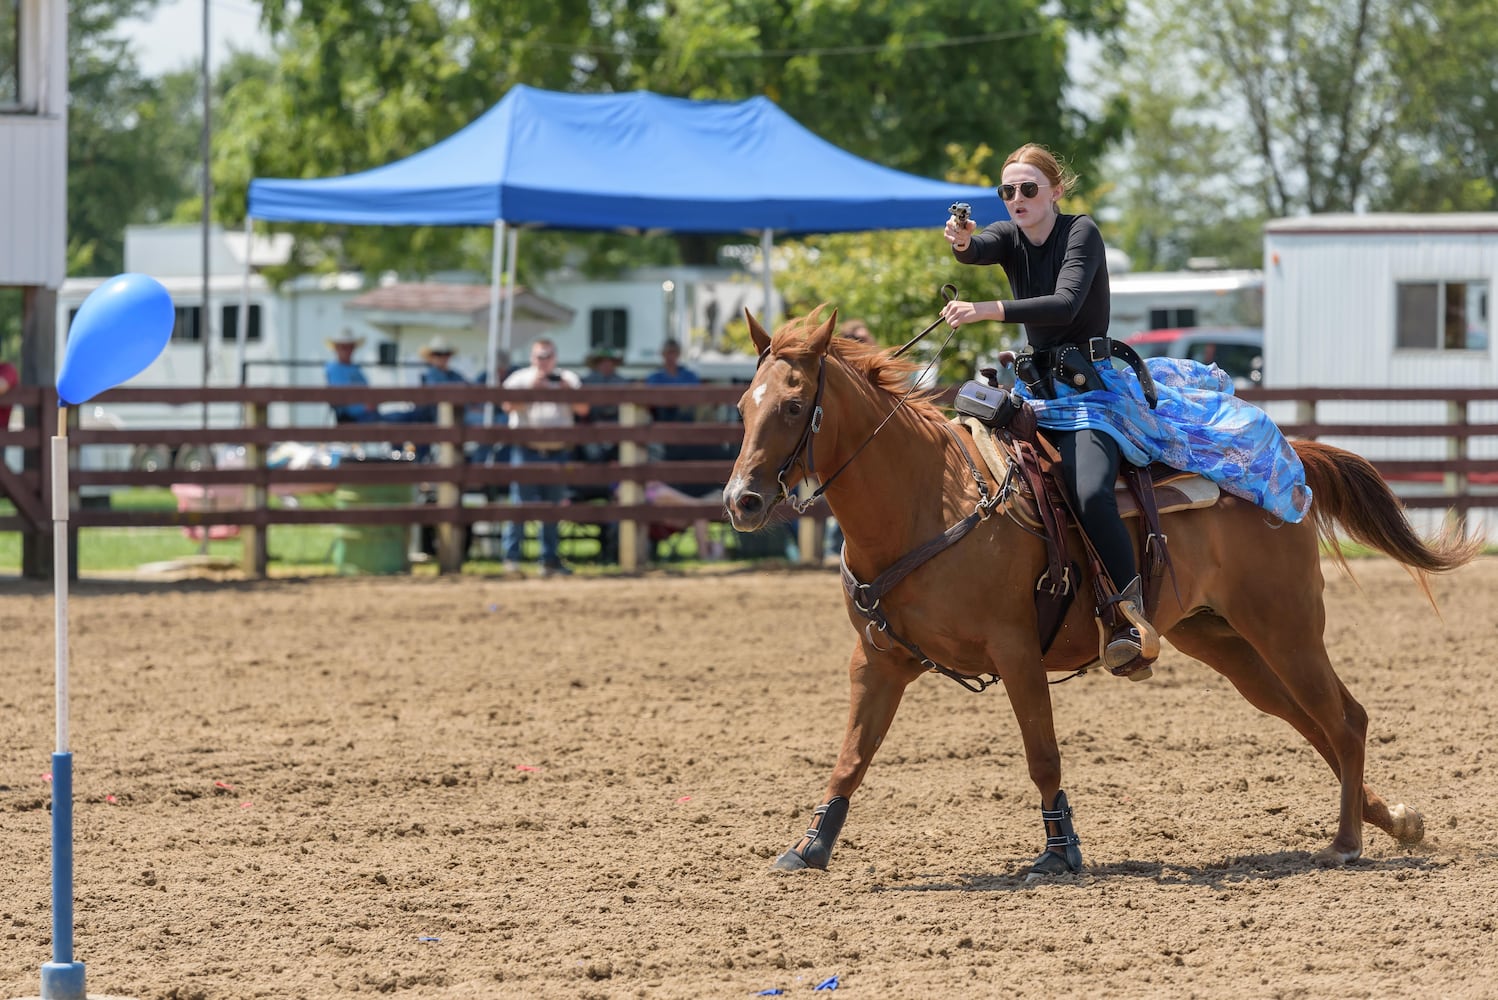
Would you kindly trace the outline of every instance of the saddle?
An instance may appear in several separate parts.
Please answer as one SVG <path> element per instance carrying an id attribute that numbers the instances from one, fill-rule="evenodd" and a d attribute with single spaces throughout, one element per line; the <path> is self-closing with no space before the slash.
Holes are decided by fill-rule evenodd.
<path id="1" fill-rule="evenodd" d="M 1073 600 L 1081 571 L 1070 550 L 1073 534 L 1067 530 L 1075 520 L 1066 491 L 1052 470 L 1059 456 L 1033 428 L 994 430 L 970 415 L 953 419 L 969 430 L 980 456 L 997 482 L 1011 483 L 1004 509 L 1017 523 L 1045 539 L 1048 565 L 1035 585 L 1037 617 L 1042 653 L 1049 649 Z M 1157 463 L 1145 468 L 1124 463 L 1114 492 L 1121 517 L 1136 521 L 1140 537 L 1140 581 L 1147 615 L 1153 618 L 1158 609 L 1161 585 L 1171 563 L 1159 519 L 1163 513 L 1213 506 L 1220 497 L 1220 488 L 1210 480 Z M 1075 532 L 1086 550 L 1094 582 L 1096 607 L 1103 608 L 1108 598 L 1100 561 L 1084 531 Z"/>

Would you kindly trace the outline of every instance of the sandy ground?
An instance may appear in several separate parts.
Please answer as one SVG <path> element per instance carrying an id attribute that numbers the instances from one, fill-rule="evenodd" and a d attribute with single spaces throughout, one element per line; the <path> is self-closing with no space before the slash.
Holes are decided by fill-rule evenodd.
<path id="1" fill-rule="evenodd" d="M 89 992 L 171 1000 L 392 993 L 404 997 L 745 997 L 774 988 L 798 996 L 836 976 L 839 997 L 1498 997 L 1498 560 L 1488 559 L 1438 583 L 1441 620 L 1395 564 L 1358 562 L 1360 588 L 1329 569 L 1329 637 L 1344 679 L 1372 715 L 1368 778 L 1386 797 L 1424 810 L 1429 837 L 1411 854 L 1370 826 L 1364 861 L 1331 871 L 1311 862 L 1334 830 L 1337 793 L 1329 770 L 1286 725 L 1257 713 L 1210 670 L 1169 650 L 1150 683 L 1090 675 L 1053 689 L 1067 778 L 1088 871 L 1035 887 L 1018 876 L 1042 844 L 1037 805 L 1003 691 L 974 695 L 935 675 L 913 686 L 852 813 L 828 873 L 773 874 L 769 863 L 803 829 L 828 777 L 846 714 L 845 656 L 853 639 L 831 571 L 606 580 L 332 579 L 262 583 L 78 583 L 72 604 L 78 958 L 87 963 Z M 0 998 L 35 994 L 50 947 L 48 770 L 53 733 L 51 590 L 0 582 Z"/>

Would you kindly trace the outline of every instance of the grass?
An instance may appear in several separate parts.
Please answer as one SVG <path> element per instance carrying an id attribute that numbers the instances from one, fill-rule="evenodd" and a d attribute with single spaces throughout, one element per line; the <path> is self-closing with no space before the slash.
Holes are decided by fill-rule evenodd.
<path id="1" fill-rule="evenodd" d="M 76 554 L 80 574 L 132 572 L 142 566 L 203 555 L 240 562 L 243 558 L 243 541 L 239 538 L 210 539 L 206 546 L 180 528 L 79 528 Z M 271 575 L 315 575 L 336 573 L 335 544 L 351 528 L 337 525 L 271 525 L 267 533 Z M 578 573 L 599 575 L 617 572 L 617 566 L 600 560 L 600 543 L 588 530 L 564 525 L 560 554 Z M 166 489 L 117 490 L 110 498 L 115 510 L 176 510 L 176 498 Z M 655 561 L 688 569 L 700 562 L 692 532 L 684 532 L 656 546 Z M 477 575 L 496 575 L 504 572 L 497 538 L 487 544 L 477 542 L 463 571 Z M 20 571 L 22 536 L 17 532 L 0 532 L 0 575 Z M 742 544 L 728 525 L 710 524 L 710 535 L 736 551 Z M 528 564 L 535 564 L 540 556 L 535 524 L 529 526 L 523 553 Z M 311 496 L 297 500 L 305 507 L 333 507 L 331 497 Z M 412 572 L 435 572 L 435 565 L 417 563 Z M 0 515 L 14 510 L 8 502 L 0 499 Z"/>

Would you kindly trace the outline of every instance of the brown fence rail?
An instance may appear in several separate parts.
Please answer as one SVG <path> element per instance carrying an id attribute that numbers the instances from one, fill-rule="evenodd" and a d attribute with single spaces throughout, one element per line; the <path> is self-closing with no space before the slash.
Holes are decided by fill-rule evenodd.
<path id="1" fill-rule="evenodd" d="M 732 460 L 652 461 L 652 445 L 714 445 L 731 454 L 741 438 L 741 426 L 731 418 L 691 423 L 651 423 L 650 406 L 696 407 L 731 414 L 743 386 L 627 386 L 507 391 L 475 386 L 378 388 L 268 387 L 189 389 L 114 389 L 88 404 L 148 404 L 178 407 L 185 419 L 213 404 L 238 406 L 240 418 L 234 426 L 81 428 L 74 408 L 59 409 L 52 388 L 16 387 L 5 398 L 25 411 L 22 430 L 0 432 L 0 448 L 20 448 L 24 458 L 19 473 L 0 462 L 0 495 L 12 501 L 15 514 L 0 514 L 0 531 L 22 531 L 29 550 L 51 533 L 51 479 L 45 468 L 50 439 L 58 433 L 59 413 L 68 414 L 70 527 L 241 527 L 246 571 L 264 576 L 269 561 L 265 528 L 282 524 L 435 525 L 439 570 L 450 573 L 462 567 L 464 526 L 495 521 L 580 521 L 618 524 L 620 567 L 638 569 L 650 524 L 682 519 L 683 508 L 664 509 L 646 501 L 645 483 L 724 482 Z M 1474 423 L 1469 416 L 1479 404 L 1498 404 L 1498 389 L 1285 389 L 1245 391 L 1242 396 L 1261 405 L 1293 404 L 1295 416 L 1280 425 L 1289 437 L 1442 441 L 1441 456 L 1374 461 L 1381 473 L 1394 484 L 1439 483 L 1439 493 L 1401 491 L 1406 506 L 1467 511 L 1498 506 L 1498 458 L 1471 458 L 1473 440 L 1498 437 L 1498 423 Z M 82 488 L 132 487 L 244 487 L 245 505 L 226 509 L 134 511 L 82 505 L 75 494 Z M 346 462 L 331 468 L 267 468 L 267 451 L 283 442 L 377 446 L 391 443 L 430 450 L 430 461 Z M 246 451 L 244 468 L 180 467 L 94 469 L 79 460 L 83 449 L 125 446 L 138 453 L 240 446 Z M 270 408 L 284 404 L 316 404 L 320 412 L 355 403 L 373 407 L 394 402 L 437 407 L 437 421 L 335 425 L 331 422 L 271 425 Z M 272 494 L 299 486 L 339 489 L 378 485 L 420 487 L 435 495 L 435 502 L 310 509 L 273 506 Z M 522 445 L 542 441 L 574 445 L 618 445 L 618 461 L 559 463 L 519 467 L 465 461 L 466 447 Z M 619 423 L 587 423 L 565 429 L 522 429 L 505 427 L 500 403 L 562 400 L 620 407 Z M 1317 418 L 1322 403 L 1382 404 L 1444 403 L 1442 421 L 1337 422 Z M 518 505 L 495 499 L 512 482 L 566 485 L 613 498 L 586 505 L 538 503 Z M 821 510 L 798 521 L 802 560 L 818 560 Z M 468 423 L 456 416 L 466 407 L 481 408 L 495 405 L 494 423 Z M 721 520 L 721 510 L 707 506 L 690 509 L 690 519 Z"/>

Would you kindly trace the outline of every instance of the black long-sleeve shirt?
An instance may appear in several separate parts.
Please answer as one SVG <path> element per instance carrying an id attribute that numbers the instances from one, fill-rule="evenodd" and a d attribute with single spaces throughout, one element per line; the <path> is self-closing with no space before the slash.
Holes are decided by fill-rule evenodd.
<path id="1" fill-rule="evenodd" d="M 1006 322 L 1023 323 L 1029 343 L 1039 350 L 1070 343 L 1085 346 L 1088 339 L 1108 334 L 1110 299 L 1105 246 L 1097 226 L 1089 216 L 1060 214 L 1045 242 L 1034 246 L 1012 220 L 997 221 L 974 234 L 967 248 L 953 254 L 962 263 L 1003 266 L 1016 298 L 1002 301 Z"/>

